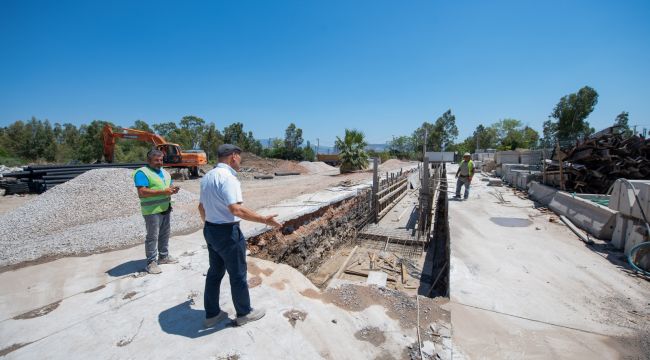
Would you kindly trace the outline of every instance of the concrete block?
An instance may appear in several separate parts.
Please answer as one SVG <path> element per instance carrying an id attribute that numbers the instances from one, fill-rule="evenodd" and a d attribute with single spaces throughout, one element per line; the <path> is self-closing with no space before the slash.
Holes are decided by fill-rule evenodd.
<path id="1" fill-rule="evenodd" d="M 631 249 L 635 246 L 643 242 L 648 241 L 647 232 L 645 226 L 641 221 L 632 219 L 628 219 L 626 227 L 626 236 L 624 248 L 624 252 L 626 256 L 629 255 Z"/>
<path id="2" fill-rule="evenodd" d="M 581 198 L 573 196 L 565 192 L 558 191 L 548 205 L 549 208 L 559 215 L 564 215 L 572 221 L 575 225 L 588 232 L 592 235 L 603 240 L 611 240 L 615 227 L 617 211 L 611 209 Z"/>
<path id="3" fill-rule="evenodd" d="M 488 186 L 502 186 L 503 184 L 501 179 L 497 178 L 489 178 L 488 181 Z"/>
<path id="4" fill-rule="evenodd" d="M 519 159 L 519 152 L 515 151 L 498 151 L 500 152 L 496 152 L 495 159 L 496 163 L 499 164 L 517 164 L 520 162 Z"/>
<path id="5" fill-rule="evenodd" d="M 626 217 L 623 214 L 619 213 L 616 216 L 616 222 L 614 231 L 612 236 L 611 245 L 620 250 L 624 249 L 627 233 L 627 226 L 628 222 Z"/>
<path id="6" fill-rule="evenodd" d="M 541 150 L 527 150 L 529 151 L 524 151 L 520 152 L 520 163 L 523 164 L 541 164 L 543 155 Z"/>
<path id="7" fill-rule="evenodd" d="M 609 208 L 619 211 L 623 214 L 638 219 L 643 219 L 643 218 L 640 208 L 645 212 L 646 216 L 650 217 L 650 180 L 629 180 L 636 190 L 636 194 L 639 199 L 639 202 L 635 196 L 635 191 L 625 182 L 618 180 L 614 183 L 609 205 Z"/>
<path id="8" fill-rule="evenodd" d="M 542 184 L 537 181 L 531 181 L 528 185 L 528 193 L 529 197 L 538 202 L 544 206 L 548 206 L 548 205 L 558 191 L 557 189 L 547 186 Z"/>

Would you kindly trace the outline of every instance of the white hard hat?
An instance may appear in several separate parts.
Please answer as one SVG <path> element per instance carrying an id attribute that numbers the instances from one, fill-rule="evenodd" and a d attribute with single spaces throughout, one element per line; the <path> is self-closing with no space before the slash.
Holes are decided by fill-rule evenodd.
<path id="1" fill-rule="evenodd" d="M 466 154 L 465 152 L 463 156 L 470 156 L 472 155 L 468 152 L 466 152 Z"/>

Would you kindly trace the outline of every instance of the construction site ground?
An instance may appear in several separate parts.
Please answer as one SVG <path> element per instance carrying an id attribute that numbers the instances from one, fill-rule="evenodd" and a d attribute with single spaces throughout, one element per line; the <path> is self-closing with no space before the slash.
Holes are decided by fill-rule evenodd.
<path id="1" fill-rule="evenodd" d="M 267 316 L 260 321 L 235 328 L 229 321 L 207 330 L 201 326 L 204 317 L 202 293 L 208 264 L 207 250 L 201 231 L 187 235 L 171 238 L 171 250 L 180 260 L 179 264 L 163 265 L 163 274 L 151 275 L 141 272 L 145 264 L 142 245 L 83 257 L 66 257 L 0 273 L 3 290 L 0 296 L 0 355 L 9 358 L 126 358 L 307 359 L 315 358 L 344 359 L 372 358 L 385 359 L 407 359 L 419 356 L 418 334 L 425 354 L 445 354 L 451 351 L 449 313 L 444 307 L 446 299 L 418 298 L 384 288 L 344 283 L 321 290 L 301 273 L 288 266 L 249 257 L 249 284 L 254 306 L 267 308 Z M 280 220 L 291 218 L 295 213 L 309 210 L 311 198 L 325 204 L 357 191 L 353 183 L 368 182 L 371 173 L 360 173 L 341 176 L 331 173 L 242 182 L 246 204 L 264 213 L 278 212 Z M 221 306 L 234 318 L 227 275 L 221 290 Z M 241 228 L 250 237 L 265 230 L 263 225 L 244 222 Z M 188 189 L 197 189 L 196 180 L 178 182 Z M 330 189 L 342 182 L 344 186 Z M 267 201 L 263 208 L 261 198 Z M 414 164 L 400 163 L 405 167 Z"/>
<path id="2" fill-rule="evenodd" d="M 598 242 L 592 246 L 585 244 L 552 213 L 538 208 L 521 193 L 507 187 L 488 187 L 480 175 L 474 177 L 469 199 L 465 201 L 455 201 L 450 193 L 449 212 L 451 247 L 450 303 L 453 330 L 454 358 L 484 359 L 615 359 L 619 358 L 650 359 L 650 282 L 629 272 L 622 260 L 623 254 L 609 250 L 605 242 Z M 454 192 L 456 165 L 450 165 L 447 170 L 450 191 Z"/>

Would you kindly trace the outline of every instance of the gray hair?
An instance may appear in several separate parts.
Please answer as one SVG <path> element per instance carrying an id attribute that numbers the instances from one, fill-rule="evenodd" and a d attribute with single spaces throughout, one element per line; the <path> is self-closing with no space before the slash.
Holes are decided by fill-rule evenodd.
<path id="1" fill-rule="evenodd" d="M 151 149 L 147 154 L 147 160 L 151 160 L 153 157 L 162 156 L 165 154 L 163 152 L 159 150 L 154 148 L 155 149 Z"/>

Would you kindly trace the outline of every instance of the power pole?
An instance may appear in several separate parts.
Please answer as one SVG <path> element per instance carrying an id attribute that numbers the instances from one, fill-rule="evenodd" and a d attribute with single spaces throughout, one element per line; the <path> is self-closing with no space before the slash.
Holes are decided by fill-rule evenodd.
<path id="1" fill-rule="evenodd" d="M 425 131 L 423 145 L 423 160 L 425 156 L 426 158 L 426 144 L 428 135 L 428 131 L 426 128 Z"/>

